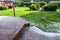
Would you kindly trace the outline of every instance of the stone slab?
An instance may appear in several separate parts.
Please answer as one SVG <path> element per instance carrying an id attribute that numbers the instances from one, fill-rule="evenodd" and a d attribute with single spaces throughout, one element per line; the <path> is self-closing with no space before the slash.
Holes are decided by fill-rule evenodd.
<path id="1" fill-rule="evenodd" d="M 21 40 L 60 40 L 60 33 L 53 33 L 45 32 L 41 30 L 35 26 L 30 26 L 32 27 L 27 28 L 24 33 L 22 38 L 18 39 Z"/>
<path id="2" fill-rule="evenodd" d="M 17 39 L 21 36 L 19 35 L 22 35 L 22 33 L 25 27 L 29 26 L 29 23 L 25 20 L 21 18 L 16 17 L 4 16 L 0 16 L 0 40 L 19 40 Z"/>

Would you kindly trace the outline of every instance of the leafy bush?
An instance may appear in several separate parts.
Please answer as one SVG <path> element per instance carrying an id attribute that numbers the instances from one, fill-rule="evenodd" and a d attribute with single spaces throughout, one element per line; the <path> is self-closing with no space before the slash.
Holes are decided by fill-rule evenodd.
<path id="1" fill-rule="evenodd" d="M 9 9 L 14 7 L 12 6 L 8 6 Z"/>
<path id="2" fill-rule="evenodd" d="M 35 2 L 33 3 L 28 7 L 32 10 L 36 10 L 40 8 L 41 7 L 47 3 L 44 2 Z"/>
<path id="3" fill-rule="evenodd" d="M 59 9 L 60 5 L 60 1 L 53 1 L 49 2 L 49 4 L 53 4 L 57 6 Z"/>
<path id="4" fill-rule="evenodd" d="M 58 8 L 60 8 L 60 2 L 58 5 Z"/>
<path id="5" fill-rule="evenodd" d="M 30 2 L 24 2 L 24 5 L 28 7 L 33 3 Z"/>
<path id="6" fill-rule="evenodd" d="M 20 2 L 20 7 L 24 7 L 24 2 Z"/>
<path id="7" fill-rule="evenodd" d="M 45 2 L 41 2 L 40 5 L 40 7 L 44 6 L 46 3 Z"/>
<path id="8" fill-rule="evenodd" d="M 5 10 L 9 8 L 5 6 L 0 6 L 0 10 Z"/>
<path id="9" fill-rule="evenodd" d="M 36 2 L 36 4 L 40 7 L 44 6 L 44 5 L 48 3 L 45 2 Z"/>
<path id="10" fill-rule="evenodd" d="M 30 5 L 35 4 L 38 6 L 42 6 L 46 4 L 46 2 L 33 2 L 35 3 L 27 2 L 20 2 L 20 6 L 22 7 L 25 6 L 29 7 Z M 18 4 L 17 3 L 17 5 L 18 5 Z"/>
<path id="11" fill-rule="evenodd" d="M 44 6 L 44 11 L 56 11 L 57 10 L 57 6 L 52 4 L 48 4 Z"/>
<path id="12" fill-rule="evenodd" d="M 29 6 L 30 10 L 37 10 L 37 5 L 35 4 L 33 4 Z"/>
<path id="13" fill-rule="evenodd" d="M 14 6 L 17 7 L 21 6 L 20 5 L 20 2 L 14 2 Z"/>

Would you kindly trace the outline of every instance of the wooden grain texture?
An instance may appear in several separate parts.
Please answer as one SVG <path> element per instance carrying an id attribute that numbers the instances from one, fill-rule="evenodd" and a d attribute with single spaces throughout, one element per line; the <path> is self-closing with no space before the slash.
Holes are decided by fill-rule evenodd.
<path id="1" fill-rule="evenodd" d="M 23 19 L 21 18 L 16 17 L 4 16 L 0 16 L 0 40 L 18 40 L 18 39 L 22 34 L 25 27 L 29 26 L 29 23 Z"/>

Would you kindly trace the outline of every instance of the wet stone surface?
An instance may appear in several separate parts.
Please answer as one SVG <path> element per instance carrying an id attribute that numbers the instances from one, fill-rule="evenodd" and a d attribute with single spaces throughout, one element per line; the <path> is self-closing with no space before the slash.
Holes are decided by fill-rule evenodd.
<path id="1" fill-rule="evenodd" d="M 21 40 L 60 40 L 60 33 L 52 33 L 44 32 L 36 27 L 31 27 L 27 29 L 26 28 L 24 33 L 22 37 L 23 38 L 18 39 Z"/>
<path id="2" fill-rule="evenodd" d="M 16 35 L 23 27 L 23 26 L 26 22 L 27 25 L 28 22 L 21 18 L 16 17 L 4 16 L 0 16 L 0 40 L 13 40 L 13 39 Z"/>
<path id="3" fill-rule="evenodd" d="M 40 35 L 34 32 L 29 30 L 30 29 L 25 29 L 25 31 L 22 37 L 23 38 L 18 39 L 21 40 L 40 40 Z"/>

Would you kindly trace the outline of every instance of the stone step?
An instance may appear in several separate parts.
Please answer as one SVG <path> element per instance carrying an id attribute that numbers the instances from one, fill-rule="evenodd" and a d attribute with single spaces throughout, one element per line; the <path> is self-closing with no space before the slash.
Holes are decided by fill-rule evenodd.
<path id="1" fill-rule="evenodd" d="M 29 22 L 28 22 L 25 20 L 21 18 L 16 17 L 4 16 L 0 16 L 0 40 L 18 40 L 22 35 L 25 28 L 25 27 L 29 27 L 30 26 Z"/>

